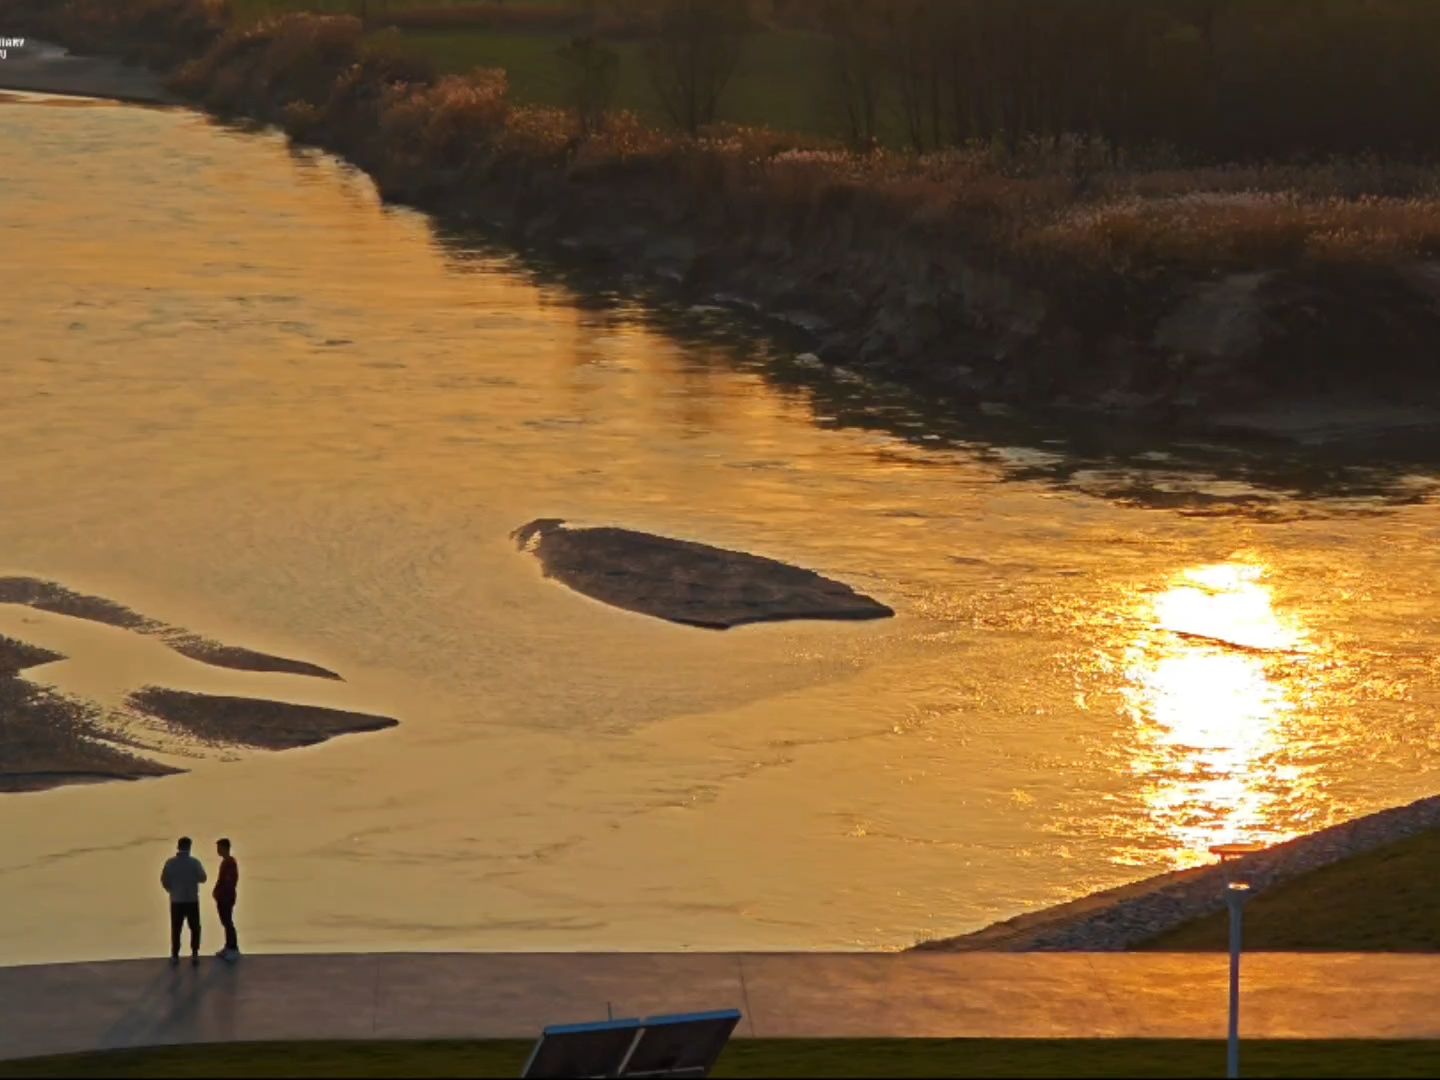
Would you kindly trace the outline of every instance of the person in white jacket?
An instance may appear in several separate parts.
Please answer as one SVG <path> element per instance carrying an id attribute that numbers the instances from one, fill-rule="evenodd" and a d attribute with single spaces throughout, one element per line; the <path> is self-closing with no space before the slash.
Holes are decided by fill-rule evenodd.
<path id="1" fill-rule="evenodd" d="M 189 837 L 183 837 L 178 841 L 176 854 L 165 862 L 160 878 L 161 887 L 168 893 L 170 901 L 171 950 L 170 961 L 172 966 L 179 964 L 180 938 L 182 924 L 189 923 L 192 964 L 198 964 L 201 935 L 199 893 L 199 886 L 208 879 L 202 864 L 190 852 L 192 842 Z"/>

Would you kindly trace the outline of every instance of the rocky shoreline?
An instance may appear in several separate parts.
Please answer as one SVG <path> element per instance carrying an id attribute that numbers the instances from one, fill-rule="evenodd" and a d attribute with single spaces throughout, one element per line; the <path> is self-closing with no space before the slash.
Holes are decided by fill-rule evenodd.
<path id="1" fill-rule="evenodd" d="M 994 924 L 971 934 L 921 943 L 914 948 L 921 951 L 1120 951 L 1130 949 L 1176 927 L 1224 909 L 1224 873 L 1218 864 L 1166 874 Z M 1440 826 L 1440 799 L 1439 795 L 1344 822 L 1238 860 L 1235 868 L 1259 894 L 1279 883 Z"/>
<path id="2" fill-rule="evenodd" d="M 407 175 L 343 150 L 374 177 L 384 199 L 421 207 L 457 226 L 475 228 L 517 250 L 547 254 L 602 275 L 640 279 L 668 299 L 723 308 L 781 339 L 809 362 L 937 394 L 959 411 L 996 406 L 1121 418 L 1128 423 L 1200 434 L 1259 434 L 1289 442 L 1295 416 L 1338 417 L 1321 439 L 1340 441 L 1396 426 L 1440 430 L 1440 385 L 1425 379 L 1440 335 L 1440 263 L 1346 267 L 1311 266 L 1213 275 L 1140 274 L 1132 281 L 1038 280 L 989 256 L 907 228 L 886 232 L 859 209 L 840 206 L 800 225 L 785 219 L 780 207 L 710 205 L 668 178 L 590 176 L 560 167 L 500 161 L 478 176 L 439 178 Z"/>
<path id="3" fill-rule="evenodd" d="M 856 244 L 866 226 L 843 210 L 814 237 L 797 244 L 782 223 L 761 220 L 757 233 L 705 220 L 706 208 L 682 204 L 666 189 L 620 190 L 544 173 L 496 177 L 460 196 L 438 195 L 400 183 L 381 189 L 385 197 L 435 210 L 448 219 L 482 227 L 516 248 L 557 252 L 564 259 L 648 279 L 684 303 L 715 304 L 757 322 L 821 365 L 939 393 L 959 410 L 993 404 L 1114 416 L 1133 423 L 1201 433 L 1253 432 L 1286 439 L 1295 414 L 1343 415 L 1326 439 L 1393 426 L 1388 418 L 1404 409 L 1400 424 L 1440 429 L 1440 390 L 1409 378 L 1426 370 L 1440 335 L 1440 264 L 1355 268 L 1300 268 L 1133 284 L 1126 295 L 1092 295 L 1081 285 L 1039 283 L 976 254 L 904 233 Z"/>

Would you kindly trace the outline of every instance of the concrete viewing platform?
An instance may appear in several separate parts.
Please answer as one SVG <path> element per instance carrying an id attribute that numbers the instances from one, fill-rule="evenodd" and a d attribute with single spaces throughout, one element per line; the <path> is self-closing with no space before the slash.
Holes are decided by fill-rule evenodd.
<path id="1" fill-rule="evenodd" d="M 241 1041 L 466 1038 L 534 1038 L 546 1024 L 619 1017 L 736 1006 L 745 1015 L 736 1037 L 1043 1037 L 1224 1038 L 1228 958 L 1222 954 L 1018 953 L 961 954 L 639 954 L 573 953 L 274 955 L 244 957 L 233 966 L 206 956 L 198 967 L 153 959 L 0 968 L 0 1059 L 163 1044 Z M 1243 961 L 1243 1037 L 1440 1039 L 1440 955 L 1256 953 Z"/>

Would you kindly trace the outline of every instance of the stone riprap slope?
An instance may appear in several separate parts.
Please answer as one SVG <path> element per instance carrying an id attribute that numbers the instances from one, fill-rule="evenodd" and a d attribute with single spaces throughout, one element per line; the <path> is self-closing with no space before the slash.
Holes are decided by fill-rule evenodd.
<path id="1" fill-rule="evenodd" d="M 1112 951 L 1129 949 L 1176 927 L 1224 908 L 1225 875 L 1219 864 L 1164 875 L 992 925 L 971 935 L 922 943 L 916 949 L 946 951 L 989 950 L 1014 951 Z M 1404 806 L 1388 809 L 1333 826 L 1238 860 L 1234 872 L 1249 882 L 1257 893 L 1312 871 L 1440 826 L 1440 796 L 1433 796 Z"/>

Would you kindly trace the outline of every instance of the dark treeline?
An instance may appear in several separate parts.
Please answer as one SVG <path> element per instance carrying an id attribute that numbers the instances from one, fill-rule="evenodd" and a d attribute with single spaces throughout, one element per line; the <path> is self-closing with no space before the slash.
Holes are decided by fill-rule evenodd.
<path id="1" fill-rule="evenodd" d="M 1117 150 L 1169 145 L 1185 156 L 1260 157 L 1374 153 L 1435 156 L 1440 140 L 1440 0 L 769 0 L 775 17 L 820 28 L 834 38 L 831 75 L 836 106 L 857 145 L 888 134 L 921 151 L 979 141 L 1010 144 L 1071 134 L 1095 137 Z"/>

